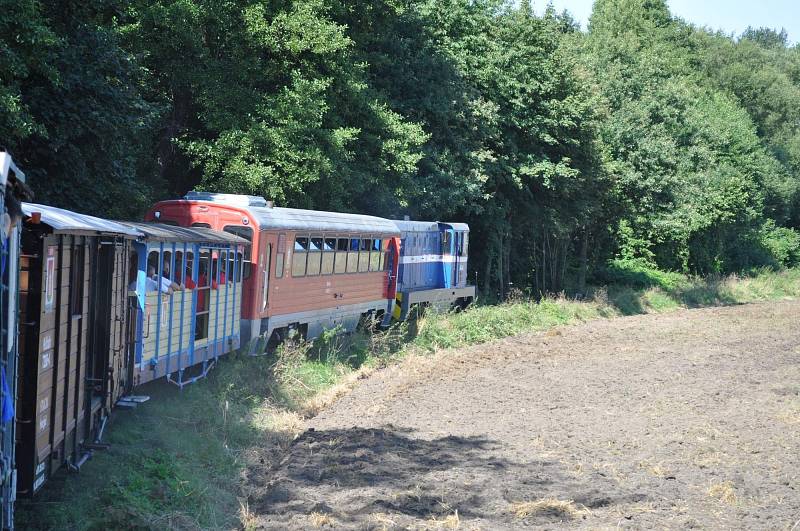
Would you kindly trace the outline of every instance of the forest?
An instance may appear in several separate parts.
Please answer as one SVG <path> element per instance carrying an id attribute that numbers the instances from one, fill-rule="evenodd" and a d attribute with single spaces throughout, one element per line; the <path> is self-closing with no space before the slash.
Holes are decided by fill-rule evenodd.
<path id="1" fill-rule="evenodd" d="M 665 0 L 596 0 L 588 28 L 582 29 L 569 14 L 548 8 L 538 16 L 529 1 L 463 0 L 0 0 L 0 142 L 25 172 L 39 202 L 117 219 L 138 219 L 152 202 L 196 189 L 262 195 L 281 206 L 333 210 L 418 219 L 468 221 L 472 227 L 471 272 L 487 294 L 503 294 L 512 286 L 534 294 L 583 290 L 587 282 L 611 281 L 623 266 L 710 275 L 795 266 L 800 260 L 800 52 L 783 30 L 752 28 L 737 36 L 695 26 L 672 15 Z"/>

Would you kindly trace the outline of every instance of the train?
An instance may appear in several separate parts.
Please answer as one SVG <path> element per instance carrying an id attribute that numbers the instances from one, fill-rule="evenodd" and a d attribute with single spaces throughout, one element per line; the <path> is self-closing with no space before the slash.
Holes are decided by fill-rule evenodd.
<path id="1" fill-rule="evenodd" d="M 415 306 L 430 305 L 439 308 L 462 307 L 475 300 L 476 288 L 467 281 L 469 230 L 468 224 L 388 219 L 376 216 L 278 207 L 264 197 L 191 191 L 182 198 L 155 203 L 141 222 L 109 220 L 33 202 L 23 174 L 7 153 L 0 153 L 4 230 L 0 252 L 0 392 L 0 464 L 2 528 L 13 529 L 13 510 L 16 497 L 33 497 L 59 470 L 79 470 L 95 452 L 108 447 L 103 438 L 112 410 L 136 406 L 150 397 L 134 394 L 140 385 L 160 378 L 181 388 L 205 377 L 223 355 L 239 350 L 258 356 L 290 337 L 315 338 L 330 328 L 352 333 L 365 319 L 385 327 L 408 318 Z"/>

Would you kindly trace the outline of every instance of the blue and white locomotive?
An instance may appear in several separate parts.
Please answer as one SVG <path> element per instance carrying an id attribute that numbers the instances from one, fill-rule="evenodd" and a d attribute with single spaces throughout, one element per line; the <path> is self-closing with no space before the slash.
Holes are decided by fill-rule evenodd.
<path id="1" fill-rule="evenodd" d="M 396 302 L 392 317 L 398 320 L 405 320 L 414 305 L 429 305 L 439 309 L 445 309 L 454 305 L 465 306 L 474 300 L 476 291 L 475 286 L 468 283 L 467 271 L 469 238 L 469 226 L 464 223 L 452 223 L 403 220 L 394 221 L 401 233 L 400 261 L 398 275 Z"/>

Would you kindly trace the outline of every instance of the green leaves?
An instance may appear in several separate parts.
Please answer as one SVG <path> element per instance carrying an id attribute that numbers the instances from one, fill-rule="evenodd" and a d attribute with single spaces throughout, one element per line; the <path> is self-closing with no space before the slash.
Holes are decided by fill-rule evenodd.
<path id="1" fill-rule="evenodd" d="M 756 265 L 792 262 L 794 228 L 800 224 L 800 48 L 789 48 L 785 34 L 762 28 L 749 30 L 738 40 L 700 30 L 672 17 L 664 0 L 597 0 L 587 33 L 582 33 L 571 17 L 549 9 L 539 18 L 527 2 L 497 0 L 175 0 L 14 2 L 0 0 L 0 121 L 7 144 L 26 169 L 41 201 L 115 217 L 135 217 L 156 198 L 180 196 L 191 188 L 263 195 L 284 205 L 429 219 L 467 220 L 473 227 L 473 264 L 489 292 L 502 294 L 511 282 L 540 291 L 560 291 L 615 256 L 684 272 L 731 271 Z"/>

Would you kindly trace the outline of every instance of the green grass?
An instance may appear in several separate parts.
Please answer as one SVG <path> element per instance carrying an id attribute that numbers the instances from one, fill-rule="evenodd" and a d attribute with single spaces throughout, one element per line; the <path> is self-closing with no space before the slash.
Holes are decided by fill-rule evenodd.
<path id="1" fill-rule="evenodd" d="M 464 347 L 510 336 L 588 320 L 688 308 L 800 297 L 800 269 L 780 272 L 760 271 L 746 277 L 699 279 L 673 273 L 654 272 L 638 264 L 616 264 L 615 279 L 630 283 L 594 289 L 584 301 L 558 297 L 540 301 L 518 300 L 496 305 L 477 304 L 463 312 L 423 315 L 416 321 L 379 333 L 360 333 L 345 338 L 331 331 L 314 343 L 281 347 L 274 355 L 254 358 L 236 354 L 224 357 L 208 378 L 181 391 L 165 382 L 154 382 L 136 391 L 152 398 L 136 410 L 116 410 L 107 429 L 110 450 L 97 452 L 78 474 L 58 473 L 32 502 L 20 501 L 17 512 L 19 529 L 228 529 L 242 526 L 242 476 L 249 468 L 267 465 L 278 457 L 301 427 L 301 414 L 314 410 L 309 403 L 363 366 L 383 366 L 411 353 L 424 354 L 441 349 Z"/>

